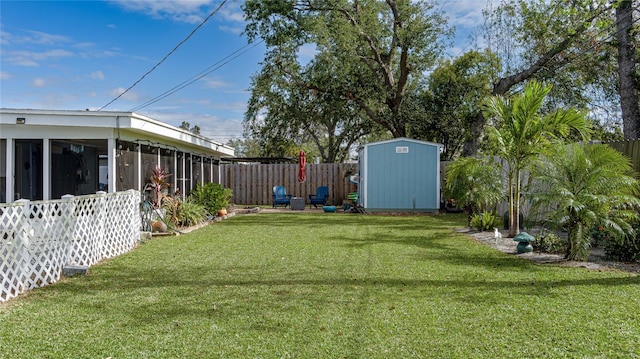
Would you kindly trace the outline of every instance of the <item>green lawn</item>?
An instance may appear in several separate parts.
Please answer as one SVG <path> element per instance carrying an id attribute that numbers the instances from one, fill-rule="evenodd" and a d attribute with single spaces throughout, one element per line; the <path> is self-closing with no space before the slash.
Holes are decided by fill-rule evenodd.
<path id="1" fill-rule="evenodd" d="M 185 235 L 153 239 L 130 253 L 92 267 L 88 276 L 64 280 L 59 284 L 36 290 L 0 306 L 0 358 L 431 358 L 640 358 L 640 276 L 627 273 L 538 265 L 481 245 L 451 229 L 466 224 L 462 216 L 391 216 L 303 213 L 236 216 Z"/>

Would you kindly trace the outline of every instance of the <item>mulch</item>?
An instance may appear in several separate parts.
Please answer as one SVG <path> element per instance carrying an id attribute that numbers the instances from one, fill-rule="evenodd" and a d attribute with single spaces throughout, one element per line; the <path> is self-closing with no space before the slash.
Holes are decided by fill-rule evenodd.
<path id="1" fill-rule="evenodd" d="M 501 232 L 503 238 L 496 240 L 493 231 L 489 232 L 482 232 L 468 228 L 460 228 L 455 231 L 465 234 L 471 238 L 481 243 L 492 247 L 503 252 L 533 261 L 540 264 L 552 264 L 571 267 L 580 267 L 598 271 L 609 270 L 619 270 L 634 273 L 640 273 L 640 263 L 636 262 L 631 263 L 606 260 L 603 249 L 598 248 L 593 249 L 586 262 L 566 260 L 563 255 L 539 252 L 534 252 L 518 254 L 516 248 L 517 244 L 512 238 L 508 238 L 506 230 Z"/>

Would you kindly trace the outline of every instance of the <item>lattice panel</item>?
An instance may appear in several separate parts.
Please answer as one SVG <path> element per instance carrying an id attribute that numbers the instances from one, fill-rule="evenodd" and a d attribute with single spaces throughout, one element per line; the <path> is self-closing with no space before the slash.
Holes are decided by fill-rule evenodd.
<path id="1" fill-rule="evenodd" d="M 2 278 L 2 285 L 0 288 L 0 301 L 5 301 L 16 296 L 25 290 L 26 269 L 28 266 L 28 257 L 23 242 L 26 236 L 25 221 L 21 220 L 26 216 L 25 212 L 26 208 L 22 205 L 13 203 L 12 205 L 0 207 L 0 274 Z"/>
<path id="2" fill-rule="evenodd" d="M 10 299 L 27 290 L 53 283 L 59 280 L 64 266 L 70 264 L 89 266 L 104 258 L 108 258 L 130 251 L 137 244 L 141 224 L 140 213 L 140 193 L 131 189 L 125 192 L 74 197 L 59 200 L 30 202 L 21 200 L 11 204 L 0 204 L 0 272 L 1 278 L 0 303 Z"/>
<path id="3" fill-rule="evenodd" d="M 100 260 L 100 246 L 102 241 L 104 217 L 102 213 L 104 209 L 102 205 L 104 201 L 104 195 L 90 195 L 75 199 L 74 216 L 76 220 L 72 245 L 70 249 L 69 258 L 69 264 L 85 266 L 90 266 L 96 263 Z"/>
<path id="4" fill-rule="evenodd" d="M 134 195 L 130 196 L 116 196 L 110 195 L 106 197 L 107 203 L 104 218 L 104 223 L 105 237 L 110 239 L 102 243 L 101 254 L 102 258 L 110 258 L 128 252 L 135 246 L 139 239 L 140 217 L 138 198 Z"/>
<path id="5" fill-rule="evenodd" d="M 66 261 L 67 248 L 71 240 L 70 229 L 72 225 L 71 209 L 73 205 L 71 200 L 36 202 L 30 203 L 29 217 L 27 234 L 28 242 L 26 248 L 29 259 L 28 275 L 26 281 L 26 288 L 35 288 L 54 283 L 59 279 Z"/>

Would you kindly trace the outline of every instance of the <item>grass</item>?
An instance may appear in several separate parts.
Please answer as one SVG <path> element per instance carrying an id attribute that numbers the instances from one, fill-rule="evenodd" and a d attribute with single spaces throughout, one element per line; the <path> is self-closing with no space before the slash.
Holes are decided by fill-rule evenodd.
<path id="1" fill-rule="evenodd" d="M 0 306 L 0 358 L 417 358 L 639 358 L 640 350 L 640 276 L 627 273 L 540 265 L 493 250 L 451 230 L 465 224 L 463 216 L 393 216 L 291 213 L 237 216 L 179 237 L 165 237 L 147 242 L 134 251 L 91 268 L 89 276 L 66 279 L 58 284 L 34 291 Z"/>

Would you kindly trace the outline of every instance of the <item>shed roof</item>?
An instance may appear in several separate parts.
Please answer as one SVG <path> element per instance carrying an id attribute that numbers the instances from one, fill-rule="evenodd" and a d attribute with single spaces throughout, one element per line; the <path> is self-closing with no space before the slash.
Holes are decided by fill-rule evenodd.
<path id="1" fill-rule="evenodd" d="M 368 143 L 361 146 L 361 147 L 365 147 L 370 146 L 379 145 L 396 142 L 404 141 L 411 142 L 424 145 L 428 145 L 440 147 L 443 147 L 443 145 L 438 143 L 431 142 L 414 139 L 412 139 L 404 137 L 398 137 L 400 138 L 395 138 L 388 140 L 381 141 Z"/>

